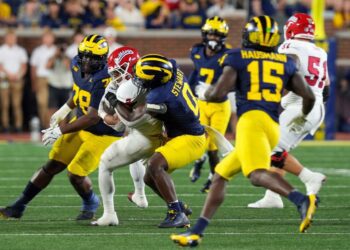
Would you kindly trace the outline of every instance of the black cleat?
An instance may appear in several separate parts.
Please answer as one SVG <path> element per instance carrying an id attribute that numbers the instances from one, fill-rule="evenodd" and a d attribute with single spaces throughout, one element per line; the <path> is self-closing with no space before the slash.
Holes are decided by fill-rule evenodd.
<path id="1" fill-rule="evenodd" d="M 298 207 L 298 212 L 300 213 L 301 219 L 302 220 L 299 229 L 299 231 L 302 233 L 306 232 L 307 228 L 311 225 L 313 216 L 316 210 L 318 203 L 318 197 L 315 196 L 317 195 L 312 194 L 306 197 L 308 198 L 299 206 Z"/>
<path id="2" fill-rule="evenodd" d="M 24 209 L 17 209 L 13 207 L 9 206 L 8 207 L 2 208 L 0 208 L 0 218 L 6 219 L 13 218 L 18 219 L 22 217 Z"/>
<path id="3" fill-rule="evenodd" d="M 186 228 L 190 227 L 190 222 L 184 212 L 179 212 L 171 209 L 167 211 L 167 215 L 163 222 L 158 225 L 159 228 L 181 228 L 186 227 Z"/>
<path id="4" fill-rule="evenodd" d="M 187 231 L 187 232 L 179 234 L 172 234 L 170 237 L 172 241 L 180 246 L 185 247 L 189 246 L 190 247 L 195 247 L 201 242 L 203 235 L 200 235 L 192 233 L 191 231 Z"/>
<path id="5" fill-rule="evenodd" d="M 95 217 L 95 213 L 91 211 L 81 211 L 79 215 L 76 218 L 77 221 L 92 220 L 96 219 Z"/>
<path id="6" fill-rule="evenodd" d="M 185 203 L 181 201 L 179 202 L 183 213 L 188 217 L 193 213 L 191 208 Z"/>
<path id="7" fill-rule="evenodd" d="M 206 183 L 204 184 L 202 189 L 199 190 L 203 193 L 208 193 L 212 182 L 210 182 L 212 181 L 208 179 Z"/>
<path id="8" fill-rule="evenodd" d="M 205 156 L 204 154 L 200 159 L 196 160 L 194 166 L 191 171 L 189 176 L 191 181 L 191 182 L 195 182 L 199 179 L 201 174 L 201 170 L 207 158 L 206 154 Z"/>

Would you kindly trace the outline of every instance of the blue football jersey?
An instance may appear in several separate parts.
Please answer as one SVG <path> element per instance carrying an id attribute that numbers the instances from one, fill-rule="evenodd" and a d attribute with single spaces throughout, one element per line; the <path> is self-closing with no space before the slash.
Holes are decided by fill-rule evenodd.
<path id="1" fill-rule="evenodd" d="M 110 77 L 107 70 L 107 65 L 101 70 L 88 77 L 82 77 L 81 71 L 79 66 L 77 62 L 78 57 L 77 56 L 72 59 L 71 65 L 71 70 L 73 78 L 73 91 L 74 93 L 73 100 L 77 108 L 77 117 L 85 115 L 88 111 L 88 107 L 92 107 L 98 110 L 99 104 L 104 94 L 105 88 L 110 81 Z M 118 132 L 113 129 L 105 124 L 101 119 L 98 123 L 83 130 L 85 130 L 97 135 L 107 135 L 122 136 L 123 133 Z"/>
<path id="2" fill-rule="evenodd" d="M 278 110 L 282 95 L 282 91 L 291 77 L 297 70 L 294 60 L 286 55 L 272 52 L 257 51 L 252 49 L 234 49 L 229 51 L 223 60 L 223 66 L 230 66 L 237 71 L 236 95 L 237 113 L 238 117 L 249 110 L 262 110 L 269 114 L 274 120 L 278 122 Z"/>
<path id="3" fill-rule="evenodd" d="M 212 56 L 207 56 L 205 53 L 205 45 L 199 44 L 192 48 L 190 55 L 190 57 L 193 62 L 194 66 L 194 70 L 191 74 L 189 78 L 189 83 L 193 91 L 198 82 L 203 82 L 207 84 L 216 84 L 217 81 L 222 73 L 222 69 L 221 65 L 224 54 L 230 50 L 225 47 L 223 47 L 221 51 Z M 224 101 L 228 98 L 226 97 L 223 101 Z"/>
<path id="4" fill-rule="evenodd" d="M 199 109 L 196 98 L 193 94 L 182 71 L 176 68 L 176 76 L 167 83 L 159 87 L 150 90 L 146 98 L 147 104 L 165 104 L 167 107 L 167 112 L 164 114 L 159 114 L 155 117 L 164 122 L 167 134 L 171 138 L 185 134 L 194 135 L 201 135 L 204 133 L 204 129 L 199 120 Z"/>

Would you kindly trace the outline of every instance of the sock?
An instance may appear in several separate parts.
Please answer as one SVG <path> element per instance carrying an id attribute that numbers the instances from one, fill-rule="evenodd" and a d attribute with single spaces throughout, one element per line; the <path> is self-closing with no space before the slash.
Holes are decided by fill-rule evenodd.
<path id="1" fill-rule="evenodd" d="M 306 199 L 307 199 L 307 196 L 306 196 L 300 192 L 295 190 L 291 192 L 288 195 L 288 199 L 293 202 L 296 206 L 300 206 L 302 202 Z"/>
<path id="2" fill-rule="evenodd" d="M 145 173 L 145 168 L 143 164 L 139 161 L 129 165 L 129 168 L 130 174 L 133 180 L 135 190 L 134 193 L 139 196 L 145 196 L 145 184 L 143 180 Z"/>
<path id="3" fill-rule="evenodd" d="M 28 182 L 28 183 L 19 199 L 14 202 L 11 206 L 14 207 L 25 210 L 24 209 L 25 207 L 42 189 L 36 186 L 31 182 Z"/>
<path id="4" fill-rule="evenodd" d="M 264 198 L 277 199 L 281 198 L 280 197 L 280 196 L 279 194 L 272 191 L 268 189 L 267 189 L 265 193 L 265 194 Z"/>
<path id="5" fill-rule="evenodd" d="M 194 227 L 191 230 L 191 232 L 195 234 L 202 235 L 205 229 L 208 225 L 209 224 L 209 220 L 208 219 L 203 217 L 199 217 L 199 218 L 196 223 Z"/>
<path id="6" fill-rule="evenodd" d="M 177 199 L 176 201 L 168 203 L 168 209 L 170 210 L 174 210 L 178 212 L 181 212 L 182 210 L 180 203 Z"/>
<path id="7" fill-rule="evenodd" d="M 298 177 L 299 177 L 300 180 L 304 183 L 305 183 L 311 179 L 313 175 L 313 172 L 305 167 L 304 167 L 300 173 Z"/>
<path id="8" fill-rule="evenodd" d="M 86 203 L 90 202 L 95 194 L 94 194 L 93 190 L 88 191 L 90 192 L 85 193 L 81 193 L 80 195 L 84 202 L 86 202 Z"/>
<path id="9" fill-rule="evenodd" d="M 100 163 L 99 170 L 98 180 L 100 193 L 102 198 L 104 211 L 104 214 L 111 214 L 115 212 L 114 203 L 114 198 L 115 188 L 113 176 L 113 172 L 109 171 L 106 166 L 102 163 Z"/>
<path id="10" fill-rule="evenodd" d="M 213 176 L 213 173 L 209 172 L 208 179 L 209 180 L 211 181 Z"/>

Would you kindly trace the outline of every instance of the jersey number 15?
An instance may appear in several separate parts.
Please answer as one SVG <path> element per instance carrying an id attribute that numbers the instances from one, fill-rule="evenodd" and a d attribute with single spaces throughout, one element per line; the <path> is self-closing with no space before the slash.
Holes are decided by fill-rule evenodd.
<path id="1" fill-rule="evenodd" d="M 247 95 L 247 100 L 259 101 L 264 100 L 268 102 L 280 102 L 281 98 L 281 91 L 283 87 L 283 82 L 282 78 L 277 75 L 284 76 L 284 64 L 271 61 L 262 61 L 261 68 L 259 66 L 259 61 L 253 61 L 248 64 L 247 70 L 250 74 L 250 89 Z M 261 89 L 261 81 L 262 80 L 262 83 L 274 85 L 275 87 L 274 93 L 270 89 Z M 260 78 L 260 71 L 262 71 L 261 75 L 263 76 L 261 80 Z M 276 75 L 272 75 L 272 71 L 274 71 Z"/>

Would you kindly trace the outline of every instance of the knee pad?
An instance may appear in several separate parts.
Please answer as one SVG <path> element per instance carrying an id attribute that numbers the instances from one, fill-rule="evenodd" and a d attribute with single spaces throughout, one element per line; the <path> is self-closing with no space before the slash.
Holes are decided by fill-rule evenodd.
<path id="1" fill-rule="evenodd" d="M 274 167 L 282 169 L 284 167 L 285 161 L 288 155 L 288 152 L 286 150 L 282 150 L 284 151 L 276 152 L 271 156 L 271 165 Z"/>

